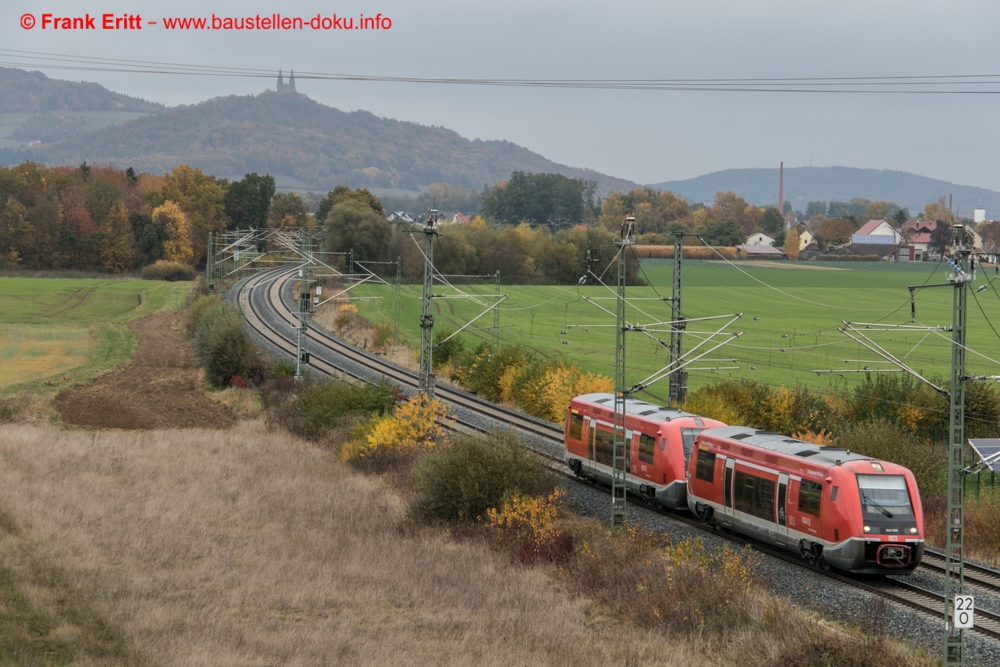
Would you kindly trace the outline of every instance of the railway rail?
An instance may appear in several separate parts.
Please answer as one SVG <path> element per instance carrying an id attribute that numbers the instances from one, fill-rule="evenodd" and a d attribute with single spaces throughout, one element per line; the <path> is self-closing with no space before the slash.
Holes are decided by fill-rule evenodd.
<path id="1" fill-rule="evenodd" d="M 239 284 L 236 296 L 249 326 L 273 346 L 294 357 L 296 353 L 295 330 L 299 325 L 298 315 L 286 303 L 293 300 L 291 290 L 298 270 L 285 268 L 261 272 Z M 346 376 L 365 381 L 366 377 L 344 364 L 330 361 L 328 357 L 338 357 L 382 375 L 411 390 L 417 390 L 418 379 L 416 374 L 343 342 L 321 329 L 309 323 L 307 336 L 303 336 L 303 348 L 311 351 L 309 367 L 326 376 Z M 828 577 L 938 619 L 943 618 L 943 595 L 889 576 L 875 580 L 861 580 L 811 565 L 792 555 L 738 535 L 725 535 L 733 542 L 752 545 L 756 549 L 794 565 L 812 570 L 819 576 Z M 481 400 L 470 394 L 439 384 L 435 390 L 437 396 L 469 412 L 530 434 L 552 446 L 562 448 L 563 428 Z M 966 583 L 1000 595 L 1000 572 L 966 563 L 965 570 Z M 977 607 L 975 634 L 1000 643 L 1000 615 Z M 712 530 L 695 519 L 638 501 L 629 501 L 634 504 L 667 515 L 673 520 L 704 530 Z M 927 548 L 921 568 L 929 572 L 943 573 L 943 553 Z M 568 477 L 573 477 L 563 465 L 561 459 L 542 448 L 533 448 L 547 460 L 547 466 Z M 482 432 L 489 430 L 468 420 L 457 420 L 462 427 Z"/>

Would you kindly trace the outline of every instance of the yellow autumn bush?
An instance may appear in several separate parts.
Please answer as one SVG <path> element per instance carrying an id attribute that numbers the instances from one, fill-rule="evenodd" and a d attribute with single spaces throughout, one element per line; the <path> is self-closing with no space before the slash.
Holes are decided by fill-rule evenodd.
<path id="1" fill-rule="evenodd" d="M 452 420 L 448 418 L 448 406 L 438 398 L 428 398 L 424 393 L 417 393 L 404 403 L 396 407 L 392 414 L 373 417 L 354 438 L 341 446 L 340 453 L 341 459 L 347 461 L 361 459 L 385 452 L 414 450 L 431 447 L 444 435 L 445 430 L 451 427 Z"/>

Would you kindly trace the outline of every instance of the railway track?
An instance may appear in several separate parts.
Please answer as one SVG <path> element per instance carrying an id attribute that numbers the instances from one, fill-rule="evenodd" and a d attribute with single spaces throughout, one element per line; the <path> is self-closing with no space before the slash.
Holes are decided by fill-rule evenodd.
<path id="1" fill-rule="evenodd" d="M 286 301 L 295 301 L 291 292 L 297 269 L 277 269 L 256 274 L 239 285 L 237 297 L 249 325 L 273 346 L 294 357 L 296 353 L 295 330 L 299 325 L 298 315 L 289 308 Z M 311 353 L 309 368 L 326 376 L 347 376 L 364 381 L 370 380 L 349 366 L 354 365 L 366 368 L 412 390 L 418 387 L 418 375 L 337 339 L 324 330 L 309 323 L 308 333 L 303 339 L 303 348 Z M 810 565 L 795 556 L 737 535 L 725 535 L 735 543 L 750 544 L 760 551 L 799 567 L 810 569 L 818 575 L 833 578 L 849 586 L 863 590 L 932 617 L 943 619 L 943 595 L 897 579 L 885 577 L 875 581 L 865 581 Z M 502 425 L 516 428 L 561 449 L 563 433 L 560 427 L 484 401 L 472 395 L 439 384 L 434 390 L 437 396 L 453 405 Z M 1000 572 L 966 564 L 966 583 L 1000 594 Z M 974 633 L 994 641 L 1000 641 L 1000 615 L 977 608 Z M 712 529 L 689 517 L 636 501 L 629 502 L 666 515 L 673 520 L 708 531 Z M 935 550 L 928 549 L 921 567 L 930 572 L 944 573 L 943 555 Z M 542 448 L 533 448 L 547 460 L 548 467 L 571 478 L 560 458 Z M 465 428 L 481 432 L 489 430 L 466 419 L 457 422 Z M 345 359 L 348 363 L 330 361 L 331 357 Z"/>
<path id="2" fill-rule="evenodd" d="M 299 325 L 298 315 L 288 307 L 282 293 L 290 294 L 297 269 L 278 269 L 258 274 L 244 282 L 240 287 L 237 297 L 249 325 L 272 345 L 294 357 L 296 353 L 295 330 Z M 350 368 L 351 364 L 367 368 L 391 381 L 415 391 L 420 383 L 416 374 L 343 342 L 310 323 L 307 334 L 303 338 L 303 348 L 311 352 L 309 367 L 327 376 L 347 376 L 367 382 L 367 377 Z M 435 389 L 436 396 L 456 406 L 493 421 L 531 434 L 554 445 L 562 445 L 562 429 L 555 425 L 481 400 L 469 394 L 439 384 Z M 458 419 L 461 425 L 481 432 L 488 429 L 466 420 Z M 348 360 L 352 364 L 336 363 L 330 361 L 331 355 Z"/>

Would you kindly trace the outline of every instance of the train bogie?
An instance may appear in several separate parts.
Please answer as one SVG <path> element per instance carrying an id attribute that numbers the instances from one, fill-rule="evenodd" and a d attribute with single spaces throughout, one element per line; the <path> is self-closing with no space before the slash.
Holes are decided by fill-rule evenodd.
<path id="1" fill-rule="evenodd" d="M 870 574 L 912 572 L 920 563 L 924 546 L 922 507 L 913 474 L 901 466 L 830 447 L 821 447 L 776 434 L 742 427 L 724 427 L 700 433 L 695 454 L 691 457 L 688 470 L 688 503 L 691 510 L 704 520 L 799 554 L 811 562 L 852 572 Z"/>
<path id="2" fill-rule="evenodd" d="M 687 461 L 693 451 L 695 438 L 703 429 L 723 426 L 721 422 L 630 398 L 625 400 L 626 479 L 628 491 L 663 506 L 678 509 L 687 507 L 685 474 Z M 572 400 L 567 415 L 564 433 L 566 463 L 578 476 L 606 483 L 610 482 L 613 468 L 614 428 L 614 396 L 605 392 L 576 397 Z"/>

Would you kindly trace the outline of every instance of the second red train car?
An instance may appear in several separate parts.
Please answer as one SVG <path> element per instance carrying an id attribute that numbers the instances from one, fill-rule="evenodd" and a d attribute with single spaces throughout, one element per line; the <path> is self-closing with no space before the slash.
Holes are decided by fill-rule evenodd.
<path id="1" fill-rule="evenodd" d="M 630 398 L 625 401 L 626 423 L 626 440 L 628 453 L 626 482 L 629 493 L 637 493 L 649 500 L 674 509 L 687 509 L 685 472 L 697 434 L 706 429 L 724 426 L 722 422 Z M 564 427 L 565 462 L 578 476 L 609 483 L 612 475 L 614 435 L 614 395 L 609 393 L 595 393 L 578 396 L 571 401 Z"/>

